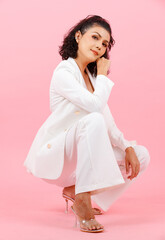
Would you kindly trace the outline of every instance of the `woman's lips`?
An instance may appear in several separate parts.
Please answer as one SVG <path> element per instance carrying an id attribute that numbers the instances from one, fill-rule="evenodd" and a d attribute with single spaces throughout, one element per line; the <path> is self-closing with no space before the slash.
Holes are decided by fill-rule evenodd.
<path id="1" fill-rule="evenodd" d="M 98 53 L 96 51 L 92 50 L 91 51 L 96 55 L 98 55 Z"/>

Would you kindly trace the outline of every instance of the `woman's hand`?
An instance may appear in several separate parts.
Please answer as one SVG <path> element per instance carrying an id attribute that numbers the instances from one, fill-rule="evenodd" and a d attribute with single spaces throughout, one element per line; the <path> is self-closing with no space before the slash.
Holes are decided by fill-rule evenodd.
<path id="1" fill-rule="evenodd" d="M 131 179 L 129 180 L 132 180 L 132 178 L 136 177 L 138 174 L 140 170 L 140 163 L 133 148 L 132 147 L 128 147 L 128 149 L 127 147 L 125 151 L 126 153 L 125 157 L 125 161 L 126 173 L 128 174 L 131 166 L 132 171 L 130 176 L 127 177 Z"/>
<path id="2" fill-rule="evenodd" d="M 97 65 L 97 75 L 102 74 L 107 76 L 107 73 L 110 67 L 110 60 L 103 57 L 101 57 L 102 58 L 98 58 L 96 61 Z"/>

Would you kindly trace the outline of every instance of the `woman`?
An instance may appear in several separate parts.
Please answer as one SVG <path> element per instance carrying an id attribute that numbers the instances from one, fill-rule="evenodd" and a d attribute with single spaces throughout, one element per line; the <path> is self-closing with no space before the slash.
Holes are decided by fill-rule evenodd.
<path id="1" fill-rule="evenodd" d="M 109 23 L 104 19 L 96 15 L 91 15 L 82 20 L 71 29 L 65 38 L 59 52 L 63 59 L 54 70 L 50 87 L 50 104 L 51 114 L 39 129 L 34 140 L 24 164 L 29 172 L 47 182 L 63 187 L 63 197 L 67 200 L 69 199 L 73 201 L 72 209 L 80 225 L 80 230 L 90 232 L 100 232 L 104 230 L 103 225 L 98 222 L 95 217 L 96 214 L 101 214 L 97 208 L 92 208 L 91 199 L 95 201 L 105 212 L 122 193 L 131 183 L 133 178 L 136 179 L 148 166 L 150 159 L 148 151 L 145 147 L 124 139 L 124 135 L 117 127 L 111 113 L 107 103 L 110 93 L 114 84 L 107 76 L 109 70 L 110 64 L 108 53 L 114 44 L 114 41 Z M 129 171 L 131 169 L 131 173 L 128 177 Z"/>

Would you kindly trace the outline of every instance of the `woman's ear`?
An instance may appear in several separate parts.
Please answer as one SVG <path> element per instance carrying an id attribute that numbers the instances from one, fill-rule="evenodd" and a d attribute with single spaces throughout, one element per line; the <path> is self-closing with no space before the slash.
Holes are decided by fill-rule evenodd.
<path id="1" fill-rule="evenodd" d="M 81 31 L 79 29 L 75 34 L 75 38 L 77 42 L 78 42 L 78 41 L 81 37 Z"/>

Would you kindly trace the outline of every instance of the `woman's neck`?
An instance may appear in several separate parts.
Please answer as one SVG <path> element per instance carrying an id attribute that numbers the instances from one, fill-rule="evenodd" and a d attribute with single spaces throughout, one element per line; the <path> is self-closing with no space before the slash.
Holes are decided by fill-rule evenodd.
<path id="1" fill-rule="evenodd" d="M 85 59 L 84 62 L 81 58 L 81 60 L 77 57 L 78 58 L 74 59 L 76 62 L 80 70 L 83 75 L 86 74 L 87 74 L 86 69 L 86 68 L 89 63 L 89 61 L 88 63 Z"/>

